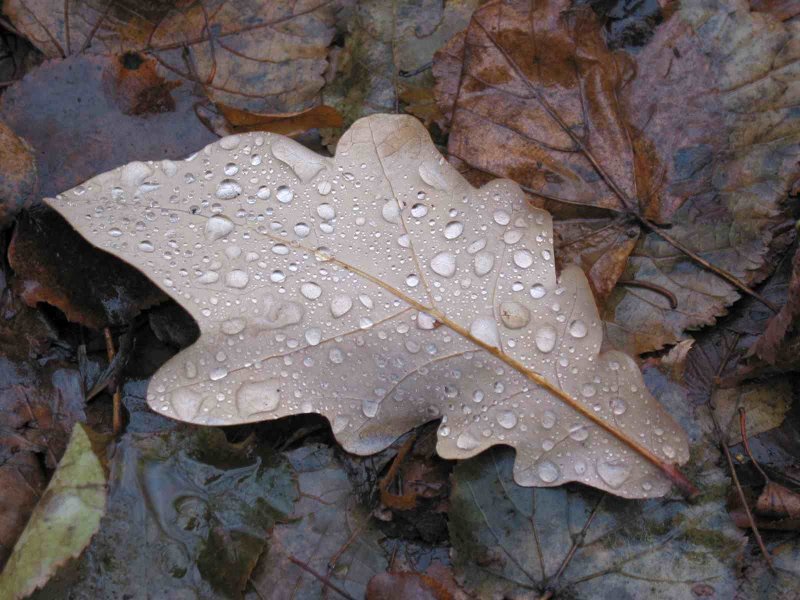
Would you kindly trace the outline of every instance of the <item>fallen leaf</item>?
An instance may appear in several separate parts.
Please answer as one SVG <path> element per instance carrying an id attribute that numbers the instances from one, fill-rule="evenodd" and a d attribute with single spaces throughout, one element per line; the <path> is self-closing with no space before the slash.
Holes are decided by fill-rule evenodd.
<path id="1" fill-rule="evenodd" d="M 642 353 L 679 341 L 686 330 L 713 323 L 739 295 L 735 288 L 700 266 L 652 231 L 633 244 L 641 218 L 670 226 L 666 233 L 700 256 L 751 286 L 765 277 L 777 252 L 785 248 L 787 237 L 779 235 L 787 224 L 782 204 L 798 175 L 800 122 L 785 94 L 786 82 L 794 81 L 798 32 L 770 16 L 750 13 L 744 0 L 717 0 L 700 5 L 687 3 L 657 29 L 651 42 L 632 57 L 607 50 L 598 20 L 588 9 L 566 11 L 567 2 L 553 2 L 530 8 L 528 3 L 491 3 L 476 12 L 466 32 L 453 38 L 434 60 L 439 105 L 450 118 L 449 157 L 473 181 L 487 174 L 514 178 L 540 203 L 569 221 L 558 225 L 564 257 L 584 267 L 598 299 L 604 300 L 618 278 L 659 286 L 677 299 L 677 311 L 661 292 L 617 285 L 602 312 L 612 344 Z M 623 212 L 621 216 L 577 215 L 561 203 Z"/>
<path id="2" fill-rule="evenodd" d="M 11 0 L 4 4 L 4 11 L 16 28 L 49 58 L 61 58 L 79 53 L 107 56 L 141 53 L 157 61 L 160 76 L 170 73 L 201 87 L 211 100 L 254 112 L 289 112 L 303 110 L 315 104 L 324 80 L 327 50 L 334 33 L 333 24 L 335 3 L 318 0 L 301 0 L 289 3 L 266 0 L 210 0 L 142 4 L 130 1 L 109 3 L 97 0 Z"/>
<path id="3" fill-rule="evenodd" d="M 382 534 L 370 523 L 369 514 L 359 502 L 355 487 L 350 481 L 346 470 L 331 448 L 317 444 L 311 444 L 287 453 L 287 458 L 297 474 L 297 483 L 300 496 L 289 518 L 284 522 L 276 525 L 271 533 L 268 545 L 253 573 L 252 583 L 257 593 L 247 597 L 255 599 L 264 597 L 285 598 L 323 598 L 333 594 L 308 568 L 321 577 L 327 577 L 330 583 L 354 597 L 361 599 L 371 578 L 385 569 L 388 563 L 388 554 L 379 543 Z"/>
<path id="4" fill-rule="evenodd" d="M 285 519 L 297 498 L 297 490 L 289 464 L 277 453 L 251 444 L 231 445 L 221 430 L 201 429 L 157 434 L 126 434 L 117 445 L 111 465 L 107 513 L 100 523 L 100 530 L 78 563 L 64 578 L 52 581 L 44 593 L 77 598 L 116 597 L 155 597 L 241 598 L 250 573 L 265 545 L 269 531 L 277 520 Z"/>
<path id="5" fill-rule="evenodd" d="M 82 424 L 78 424 L 74 429 L 65 453 L 48 486 L 0 575 L 0 596 L 12 600 L 25 598 L 42 586 L 69 560 L 76 558 L 82 553 L 100 527 L 100 522 L 106 508 L 106 486 L 107 478 L 104 452 L 108 440 L 96 434 Z"/>
<path id="6" fill-rule="evenodd" d="M 366 455 L 381 450 L 410 428 L 441 417 L 437 450 L 443 458 L 468 458 L 497 443 L 517 448 L 516 480 L 525 485 L 558 485 L 574 479 L 630 498 L 663 495 L 671 484 L 657 469 L 681 479 L 668 465 L 688 458 L 684 434 L 648 394 L 634 360 L 616 350 L 598 356 L 602 333 L 594 301 L 580 268 L 565 269 L 557 282 L 553 266 L 551 220 L 547 212 L 528 208 L 517 185 L 497 180 L 476 191 L 438 154 L 421 124 L 411 117 L 379 115 L 360 120 L 342 138 L 335 159 L 321 157 L 286 137 L 250 134 L 225 138 L 182 163 L 132 163 L 98 177 L 50 201 L 85 238 L 143 270 L 197 320 L 202 333 L 199 341 L 163 366 L 151 382 L 147 400 L 155 411 L 184 421 L 221 425 L 267 420 L 298 413 L 317 412 L 328 417 L 339 442 L 349 451 Z M 163 207 L 143 230 L 135 226 L 154 203 Z M 596 464 L 598 469 L 575 470 L 575 464 Z"/>
<path id="7" fill-rule="evenodd" d="M 242 133 L 256 131 L 267 131 L 288 136 L 294 136 L 312 129 L 341 127 L 343 122 L 341 114 L 334 108 L 323 105 L 317 106 L 297 113 L 264 114 L 248 112 L 225 105 L 218 105 L 218 108 L 226 120 L 230 134 Z"/>
<path id="8" fill-rule="evenodd" d="M 729 479 L 719 465 L 720 456 L 709 436 L 712 427 L 703 407 L 690 409 L 683 386 L 650 367 L 644 373 L 651 388 L 689 430 L 693 455 L 688 466 L 702 491 L 690 505 L 670 498 L 636 503 L 607 497 L 583 488 L 531 489 L 518 486 L 512 478 L 513 454 L 506 449 L 496 449 L 458 464 L 453 475 L 454 484 L 449 520 L 455 570 L 460 582 L 476 597 L 528 598 L 550 593 L 552 597 L 587 598 L 608 597 L 694 598 L 701 585 L 715 598 L 733 598 L 746 539 L 730 521 L 724 506 Z"/>
<path id="9" fill-rule="evenodd" d="M 435 579 L 425 574 L 385 572 L 377 575 L 372 578 L 367 586 L 365 598 L 369 600 L 403 600 L 411 598 L 415 600 L 451 600 L 453 597 L 444 586 Z"/>
<path id="10" fill-rule="evenodd" d="M 792 261 L 791 277 L 785 297 L 785 303 L 778 314 L 774 315 L 766 325 L 766 328 L 750 349 L 750 353 L 759 360 L 782 371 L 795 371 L 800 369 L 800 362 L 797 357 L 800 353 L 800 337 L 797 330 L 797 323 L 800 318 L 800 250 L 797 250 Z"/>
<path id="11" fill-rule="evenodd" d="M 797 385 L 787 378 L 776 378 L 766 382 L 743 383 L 731 388 L 715 387 L 712 393 L 711 400 L 718 423 L 729 444 L 734 445 L 741 443 L 741 436 L 738 411 L 741 407 L 747 411 L 748 436 L 754 436 L 780 426 L 792 403 L 794 389 Z"/>
<path id="12" fill-rule="evenodd" d="M 800 7 L 792 0 L 749 0 L 750 8 L 752 11 L 765 12 L 772 14 L 783 21 L 787 21 L 800 15 Z"/>
<path id="13" fill-rule="evenodd" d="M 38 185 L 36 163 L 30 146 L 16 135 L 6 124 L 0 121 L 0 227 L 9 224 L 26 202 L 35 197 Z"/>
<path id="14" fill-rule="evenodd" d="M 433 94 L 433 79 L 430 68 L 434 53 L 451 36 L 466 26 L 473 10 L 480 4 L 480 0 L 403 0 L 389 3 L 378 0 L 358 1 L 339 14 L 338 22 L 344 36 L 344 46 L 337 54 L 323 92 L 325 103 L 335 107 L 344 115 L 344 126 L 348 127 L 358 118 L 375 113 L 392 113 L 406 111 L 424 119 L 426 123 L 439 119 L 439 112 Z"/>

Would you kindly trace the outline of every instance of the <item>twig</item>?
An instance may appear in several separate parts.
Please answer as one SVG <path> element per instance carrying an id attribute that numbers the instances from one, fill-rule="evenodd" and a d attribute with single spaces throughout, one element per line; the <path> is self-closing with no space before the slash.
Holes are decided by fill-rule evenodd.
<path id="1" fill-rule="evenodd" d="M 120 435 L 122 431 L 121 389 L 118 382 L 114 382 L 114 387 L 112 405 L 113 414 L 112 419 L 112 425 L 113 435 L 116 437 Z M 116 353 L 114 346 L 113 338 L 110 329 L 106 326 L 104 333 L 108 358 L 109 362 L 113 363 Z"/>
<path id="2" fill-rule="evenodd" d="M 355 598 L 329 580 L 329 578 L 318 573 L 308 565 L 291 555 L 289 557 L 290 562 L 296 565 L 319 580 L 324 586 L 328 587 L 339 594 L 343 597 L 349 600 L 355 600 Z"/>
<path id="3" fill-rule="evenodd" d="M 746 412 L 744 407 L 739 407 L 738 412 L 739 412 L 740 428 L 741 436 L 745 452 L 750 459 L 753 465 L 759 472 L 765 480 L 765 484 L 770 482 L 770 479 L 763 470 L 752 454 L 749 446 L 748 437 L 746 431 Z"/>
<path id="4" fill-rule="evenodd" d="M 670 291 L 656 284 L 650 282 L 634 280 L 625 280 L 619 279 L 616 284 L 633 287 L 637 287 L 650 290 L 660 294 L 664 296 L 668 299 L 671 309 L 676 309 L 678 304 L 676 296 Z"/>
<path id="5" fill-rule="evenodd" d="M 747 516 L 750 527 L 758 546 L 764 557 L 771 572 L 775 573 L 772 559 L 764 543 L 751 512 L 739 480 L 731 454 L 726 440 L 716 418 L 713 406 L 710 406 L 711 410 L 711 416 L 713 424 L 718 437 L 718 442 L 725 456 L 738 495 Z M 734 337 L 733 341 L 728 348 L 712 383 L 712 392 L 727 365 L 740 337 L 738 332 Z"/>

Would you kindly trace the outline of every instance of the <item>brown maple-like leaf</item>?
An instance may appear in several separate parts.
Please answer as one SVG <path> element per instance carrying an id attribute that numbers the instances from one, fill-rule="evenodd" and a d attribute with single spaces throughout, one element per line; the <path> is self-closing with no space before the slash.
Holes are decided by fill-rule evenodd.
<path id="1" fill-rule="evenodd" d="M 568 268 L 555 278 L 550 214 L 527 206 L 520 188 L 506 179 L 474 189 L 438 154 L 422 124 L 410 117 L 379 115 L 358 121 L 341 140 L 335 158 L 324 158 L 282 135 L 246 134 L 225 138 L 181 162 L 135 162 L 95 178 L 50 202 L 87 240 L 137 266 L 199 322 L 201 339 L 162 367 L 150 384 L 147 400 L 156 411 L 185 421 L 221 425 L 264 420 L 313 411 L 327 416 L 339 441 L 351 452 L 373 454 L 416 425 L 441 417 L 437 450 L 445 458 L 466 458 L 500 442 L 514 446 L 518 453 L 515 475 L 520 484 L 553 486 L 575 479 L 629 498 L 663 495 L 671 483 L 665 474 L 689 487 L 672 465 L 689 457 L 684 433 L 648 393 L 633 359 L 617 351 L 599 354 L 603 331 L 592 295 L 581 269 Z"/>
<path id="2" fill-rule="evenodd" d="M 7 225 L 28 200 L 32 200 L 37 191 L 38 185 L 36 162 L 30 147 L 25 141 L 17 136 L 4 122 L 0 121 L 0 226 Z"/>
<path id="3" fill-rule="evenodd" d="M 603 41 L 601 23 L 588 9 L 568 10 L 568 3 L 493 2 L 475 12 L 469 27 L 438 54 L 434 64 L 440 106 L 450 117 L 450 159 L 472 180 L 481 181 L 486 175 L 511 177 L 564 220 L 556 225 L 563 260 L 581 265 L 600 301 L 610 296 L 604 314 L 610 338 L 618 345 L 643 353 L 679 340 L 685 330 L 711 323 L 749 286 L 761 280 L 769 270 L 770 257 L 786 243 L 778 234 L 787 222 L 781 205 L 798 173 L 800 121 L 791 107 L 795 101 L 796 64 L 798 31 L 768 15 L 751 14 L 742 0 L 716 0 L 685 5 L 658 28 L 652 41 L 633 57 L 610 52 Z M 590 214 L 552 204 L 591 206 Z M 619 286 L 611 293 L 618 279 L 632 280 L 637 286 Z M 610 217 L 595 213 L 597 208 L 618 213 Z M 485 151 L 484 141 L 491 140 L 493 151 Z M 639 225 L 650 231 L 640 238 Z M 702 261 L 717 268 L 713 273 Z"/>
<path id="4" fill-rule="evenodd" d="M 161 70 L 199 84 L 213 101 L 257 112 L 289 112 L 302 110 L 315 105 L 327 64 L 327 48 L 333 36 L 334 3 L 324 0 L 299 0 L 290 3 L 270 0 L 215 0 L 143 3 L 131 1 L 75 0 L 12 0 L 4 4 L 4 11 L 16 28 L 49 58 L 59 58 L 82 52 L 109 56 L 130 53 L 143 53 L 157 60 Z"/>

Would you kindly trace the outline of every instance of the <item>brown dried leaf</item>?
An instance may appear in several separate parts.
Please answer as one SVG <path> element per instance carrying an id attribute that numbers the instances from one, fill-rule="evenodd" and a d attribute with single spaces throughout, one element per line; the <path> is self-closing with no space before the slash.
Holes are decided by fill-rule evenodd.
<path id="1" fill-rule="evenodd" d="M 294 113 L 266 114 L 249 112 L 219 103 L 218 108 L 227 122 L 229 133 L 232 134 L 256 131 L 267 131 L 288 136 L 293 136 L 312 129 L 325 128 L 337 128 L 342 126 L 343 120 L 341 114 L 334 108 L 322 105 Z"/>
<path id="2" fill-rule="evenodd" d="M 437 451 L 443 458 L 466 458 L 500 442 L 517 448 L 516 478 L 521 484 L 552 486 L 575 480 L 628 497 L 663 495 L 670 487 L 658 468 L 680 480 L 669 464 L 689 457 L 684 433 L 648 394 L 634 360 L 618 351 L 599 354 L 603 332 L 592 295 L 579 268 L 566 268 L 557 281 L 553 264 L 550 214 L 528 207 L 518 186 L 502 179 L 475 190 L 442 159 L 421 124 L 411 117 L 378 115 L 358 121 L 342 138 L 335 158 L 321 157 L 292 140 L 273 134 L 246 134 L 225 138 L 182 162 L 133 163 L 97 177 L 49 202 L 86 238 L 144 271 L 199 322 L 201 340 L 167 363 L 152 379 L 147 400 L 157 412 L 186 421 L 219 425 L 268 420 L 297 413 L 318 412 L 330 418 L 335 435 L 347 450 L 360 454 L 376 453 L 413 427 L 442 416 Z M 149 210 L 156 216 L 143 230 L 135 226 Z"/>
<path id="3" fill-rule="evenodd" d="M 750 13 L 743 0 L 710 0 L 686 5 L 657 30 L 654 39 L 633 58 L 608 51 L 598 22 L 588 10 L 566 10 L 568 2 L 531 6 L 522 2 L 494 2 L 477 11 L 465 35 L 455 37 L 436 57 L 437 95 L 443 111 L 452 115 L 448 150 L 454 163 L 473 180 L 482 180 L 485 173 L 513 178 L 538 199 L 633 212 L 670 225 L 669 234 L 707 260 L 752 286 L 768 273 L 772 254 L 785 246 L 786 240 L 775 236 L 788 223 L 781 205 L 798 174 L 800 119 L 794 112 L 799 32 L 769 16 Z M 685 330 L 711 323 L 739 296 L 733 287 L 700 267 L 653 232 L 644 236 L 635 247 L 626 235 L 637 230 L 627 222 L 578 213 L 559 207 L 557 214 L 571 220 L 559 225 L 564 258 L 585 268 L 598 299 L 603 300 L 619 277 L 660 286 L 677 299 L 678 309 L 673 311 L 668 296 L 642 288 L 616 287 L 604 312 L 611 342 L 640 354 L 680 340 Z"/>
<path id="4" fill-rule="evenodd" d="M 386 572 L 374 576 L 370 581 L 366 589 L 366 600 L 404 600 L 408 599 L 423 600 L 452 600 L 453 596 L 449 592 L 445 586 L 440 583 L 434 578 L 424 574 L 409 572 Z"/>
<path id="5" fill-rule="evenodd" d="M 8 224 L 27 201 L 33 198 L 38 190 L 38 181 L 36 163 L 30 146 L 20 138 L 4 123 L 0 120 L 0 228 Z"/>
<path id="6" fill-rule="evenodd" d="M 270 0 L 213 0 L 143 3 L 133 0 L 108 2 L 104 0 L 10 0 L 4 4 L 4 11 L 19 30 L 49 58 L 64 57 L 81 52 L 106 56 L 142 52 L 158 61 L 160 75 L 170 72 L 200 85 L 211 100 L 257 112 L 289 112 L 303 110 L 314 104 L 324 81 L 322 76 L 327 66 L 327 48 L 333 36 L 334 3 L 321 0 L 298 0 L 290 3 Z"/>

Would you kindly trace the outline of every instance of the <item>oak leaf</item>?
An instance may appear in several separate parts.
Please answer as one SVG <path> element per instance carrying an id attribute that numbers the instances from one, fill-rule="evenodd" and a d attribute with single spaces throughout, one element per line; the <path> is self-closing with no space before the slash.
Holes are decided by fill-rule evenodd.
<path id="1" fill-rule="evenodd" d="M 439 155 L 422 125 L 412 117 L 377 115 L 357 121 L 342 137 L 334 159 L 319 156 L 294 141 L 275 134 L 245 134 L 225 138 L 181 162 L 135 162 L 99 176 L 49 202 L 90 242 L 138 267 L 191 314 L 201 328 L 201 339 L 165 364 L 149 384 L 148 403 L 157 412 L 193 423 L 224 425 L 273 419 L 292 414 L 316 412 L 328 417 L 338 441 L 350 452 L 369 455 L 386 447 L 404 431 L 441 417 L 437 450 L 444 458 L 468 458 L 497 443 L 516 448 L 515 480 L 523 485 L 552 486 L 575 480 L 627 497 L 663 496 L 671 484 L 665 474 L 680 482 L 672 463 L 688 460 L 686 435 L 648 393 L 634 360 L 617 350 L 600 354 L 602 326 L 584 273 L 573 265 L 555 277 L 551 216 L 546 211 L 529 208 L 518 185 L 501 179 L 475 190 Z"/>

